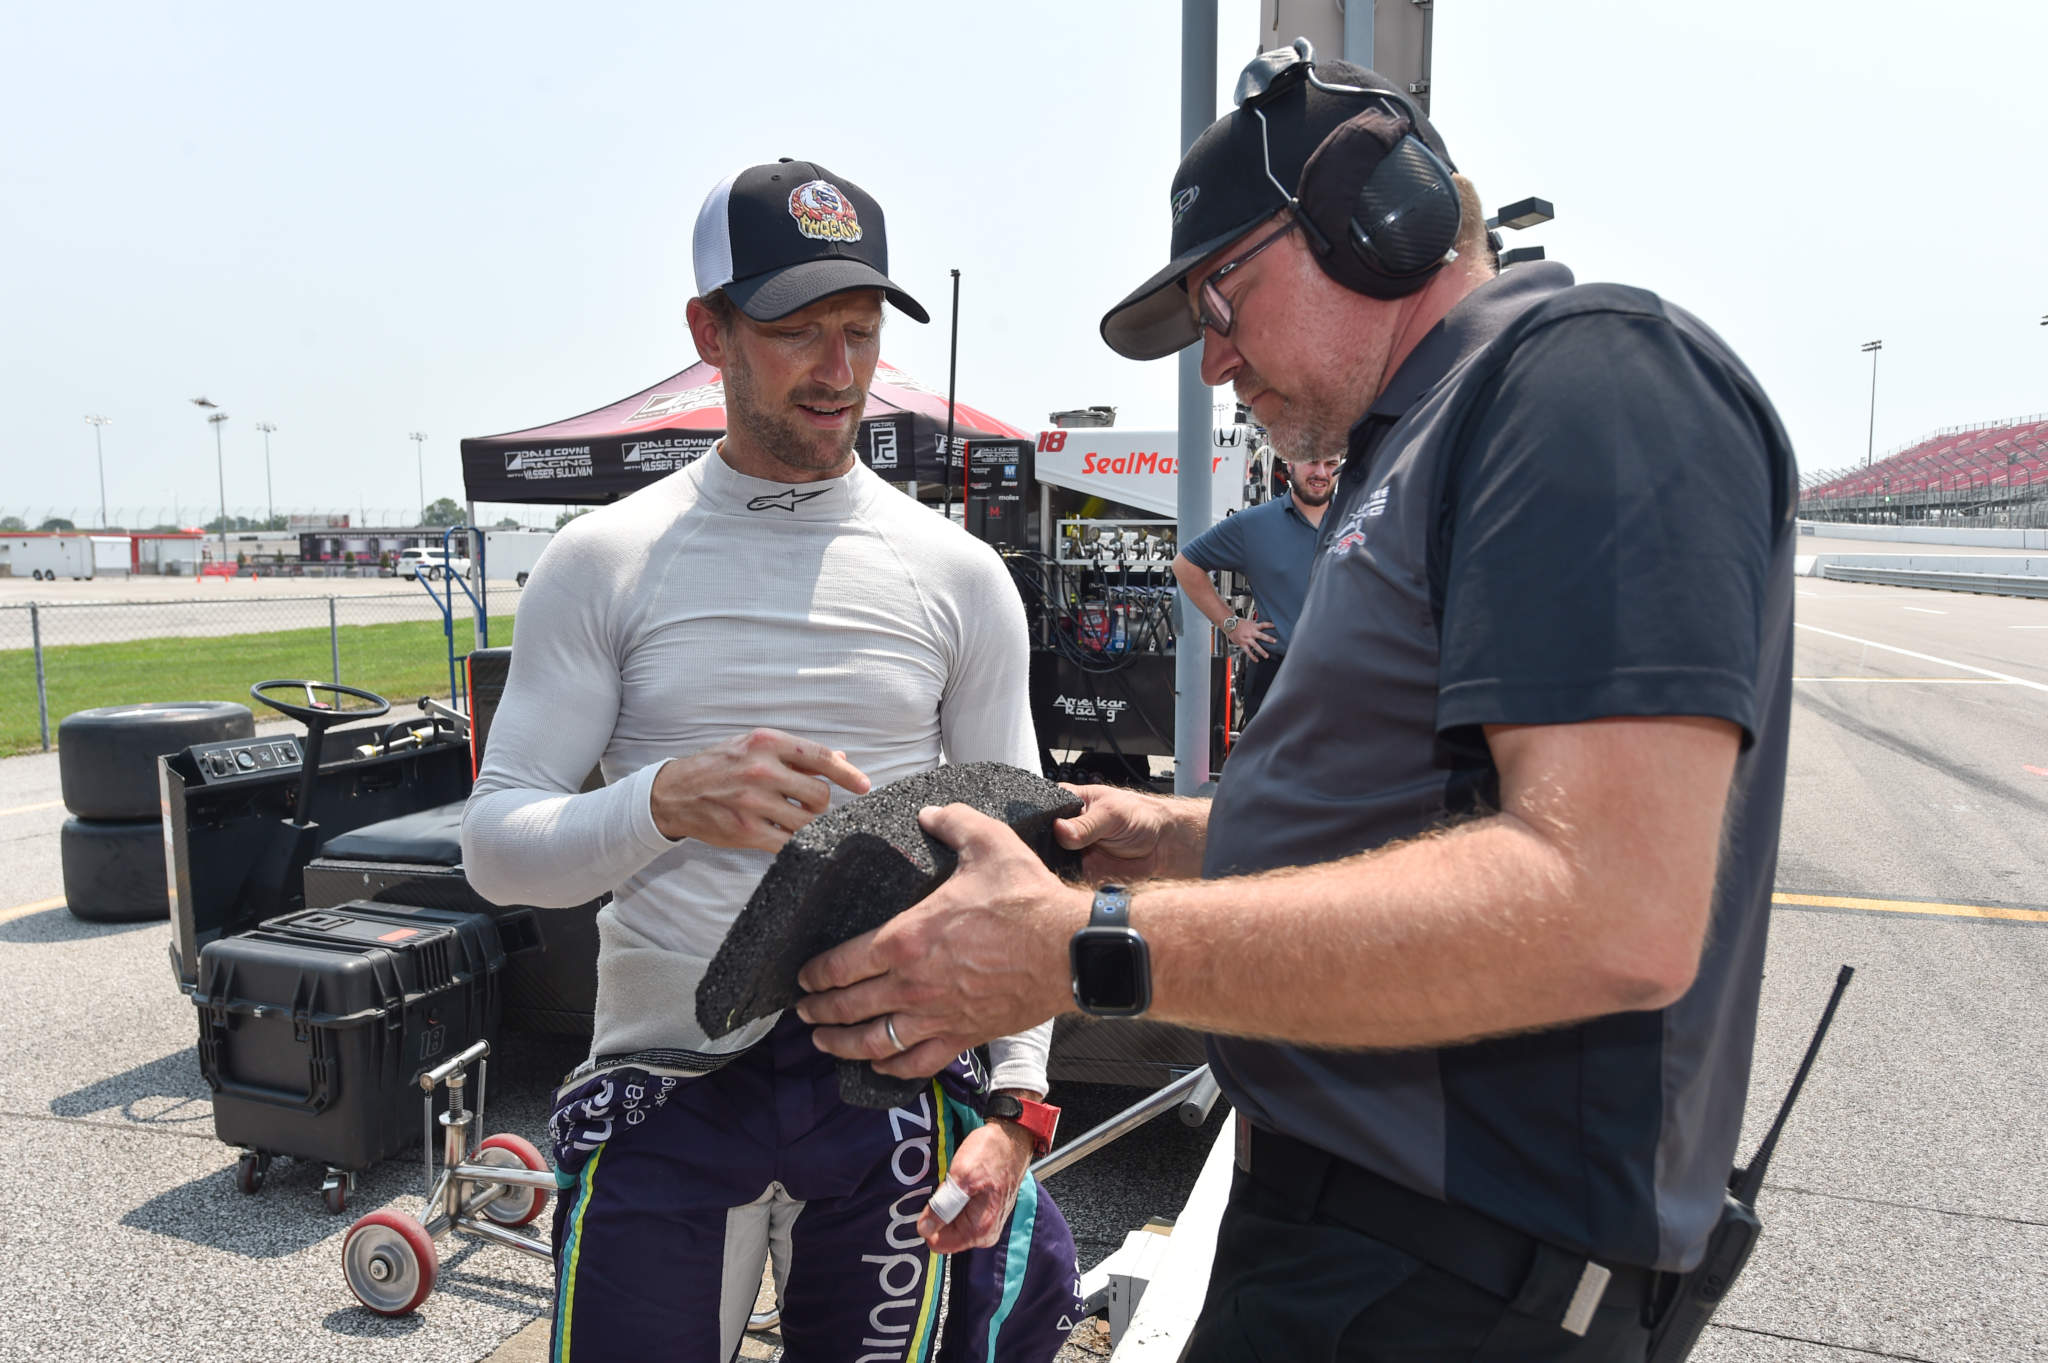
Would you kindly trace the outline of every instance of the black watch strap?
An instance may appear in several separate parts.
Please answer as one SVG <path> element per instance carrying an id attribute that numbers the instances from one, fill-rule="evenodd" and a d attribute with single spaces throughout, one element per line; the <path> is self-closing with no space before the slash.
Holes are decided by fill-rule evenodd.
<path id="1" fill-rule="evenodd" d="M 1111 883 L 1105 883 L 1096 889 L 1091 907 L 1089 927 L 1129 928 L 1130 922 L 1131 892 L 1127 887 Z"/>

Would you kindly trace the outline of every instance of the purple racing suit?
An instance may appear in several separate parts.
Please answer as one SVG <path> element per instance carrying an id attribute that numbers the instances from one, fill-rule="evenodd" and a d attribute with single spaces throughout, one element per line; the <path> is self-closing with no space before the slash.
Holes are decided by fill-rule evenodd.
<path id="1" fill-rule="evenodd" d="M 834 1066 L 792 1012 L 755 1047 L 716 1071 L 686 1078 L 629 1068 L 608 1070 L 561 1093 L 549 1133 L 557 1169 L 574 1180 L 558 1201 L 553 1232 L 558 1278 L 550 1363 L 663 1360 L 728 1363 L 736 1354 L 766 1263 L 773 1261 L 786 1363 L 1049 1363 L 1079 1320 L 1076 1254 L 1070 1231 L 1050 1197 L 1027 1175 L 1008 1223 L 992 1247 L 945 1256 L 931 1253 L 914 1226 L 965 1134 L 979 1125 L 984 1075 L 972 1054 L 957 1060 L 902 1106 L 884 1112 L 847 1105 L 839 1098 Z"/>

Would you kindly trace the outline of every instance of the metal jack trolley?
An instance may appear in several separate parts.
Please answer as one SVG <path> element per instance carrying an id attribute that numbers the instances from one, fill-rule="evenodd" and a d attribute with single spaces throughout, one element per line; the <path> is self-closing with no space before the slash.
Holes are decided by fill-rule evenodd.
<path id="1" fill-rule="evenodd" d="M 550 1242 L 518 1229 L 538 1218 L 559 1185 L 547 1160 L 529 1140 L 506 1132 L 474 1140 L 483 1120 L 489 1041 L 481 1040 L 420 1077 L 425 1115 L 424 1146 L 427 1192 L 422 1219 L 392 1210 L 374 1210 L 356 1221 L 343 1240 L 343 1273 L 352 1292 L 368 1309 L 387 1316 L 407 1315 L 423 1303 L 435 1287 L 438 1268 L 436 1240 L 453 1230 L 545 1259 L 553 1257 Z M 478 1099 L 474 1112 L 465 1107 L 467 1069 L 478 1065 Z M 436 1178 L 433 1127 L 437 1120 L 443 1129 L 443 1167 Z M 434 1114 L 434 1089 L 446 1084 L 449 1108 L 437 1119 Z"/>

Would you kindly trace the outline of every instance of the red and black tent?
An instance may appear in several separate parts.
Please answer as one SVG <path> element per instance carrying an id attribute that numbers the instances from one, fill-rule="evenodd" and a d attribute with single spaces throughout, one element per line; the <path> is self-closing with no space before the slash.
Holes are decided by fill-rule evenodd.
<path id="1" fill-rule="evenodd" d="M 524 430 L 460 441 L 467 500 L 474 502 L 600 504 L 612 501 L 688 464 L 710 449 L 726 430 L 722 383 L 718 370 L 702 362 L 633 395 L 588 413 Z M 942 457 L 947 421 L 946 397 L 885 362 L 878 365 L 855 446 L 861 460 L 892 482 L 940 484 L 948 479 L 947 462 Z M 977 466 L 990 456 L 1028 463 L 1033 440 L 1028 433 L 962 403 L 955 410 L 952 482 L 957 489 L 963 484 L 964 444 L 974 449 Z"/>

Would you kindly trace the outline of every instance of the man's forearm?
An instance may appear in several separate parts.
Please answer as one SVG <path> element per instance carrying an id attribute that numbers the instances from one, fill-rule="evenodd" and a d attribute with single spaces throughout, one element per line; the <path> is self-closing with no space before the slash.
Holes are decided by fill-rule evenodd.
<path id="1" fill-rule="evenodd" d="M 1208 799 L 1177 796 L 1160 796 L 1166 826 L 1162 834 L 1159 856 L 1161 877 L 1192 878 L 1201 874 L 1212 802 Z"/>
<path id="2" fill-rule="evenodd" d="M 998 1088 L 1036 1089 L 1039 1097 L 1045 1091 L 1052 1025 L 1049 1020 L 1023 1031 L 992 1039 L 989 1044 L 992 1085 Z"/>
<path id="3" fill-rule="evenodd" d="M 1215 588 L 1208 573 L 1183 556 L 1176 558 L 1172 566 L 1177 583 L 1191 605 L 1214 626 L 1219 626 L 1234 613 L 1229 605 Z"/>
<path id="4" fill-rule="evenodd" d="M 1144 887 L 1134 898 L 1130 922 L 1152 944 L 1153 1016 L 1208 1031 L 1343 1048 L 1396 1048 L 1435 1045 L 1547 1026 L 1667 1002 L 1627 949 L 1601 951 L 1602 940 L 1625 941 L 1628 926 L 1610 921 L 1619 906 L 1590 886 L 1559 847 L 1513 816 L 1500 815 L 1445 833 L 1321 866 L 1228 880 Z"/>

